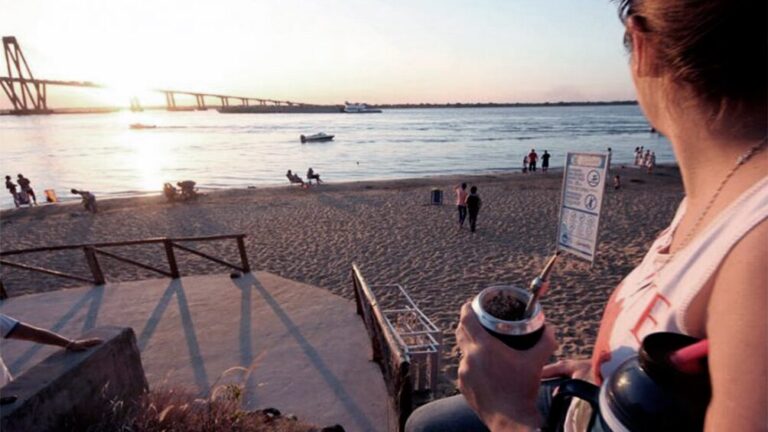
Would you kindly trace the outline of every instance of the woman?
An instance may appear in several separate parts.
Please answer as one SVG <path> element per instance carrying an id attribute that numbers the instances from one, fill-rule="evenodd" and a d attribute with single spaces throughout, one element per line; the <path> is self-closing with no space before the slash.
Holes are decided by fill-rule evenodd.
<path id="1" fill-rule="evenodd" d="M 709 360 L 712 398 L 706 414 L 706 431 L 742 431 L 765 430 L 768 417 L 768 368 L 765 349 L 768 332 L 765 310 L 768 300 L 768 156 L 766 149 L 766 75 L 766 1 L 620 0 L 620 14 L 626 26 L 625 42 L 631 54 L 630 67 L 640 106 L 653 127 L 670 139 L 682 174 L 686 196 L 669 228 L 657 238 L 641 264 L 620 283 L 607 303 L 591 360 L 569 360 L 543 366 L 556 347 L 551 328 L 537 345 L 529 351 L 510 350 L 483 330 L 468 305 L 463 306 L 456 341 L 463 354 L 459 369 L 459 384 L 462 394 L 416 411 L 409 422 L 409 430 L 470 430 L 527 431 L 540 427 L 546 412 L 546 392 L 537 398 L 541 379 L 562 376 L 591 379 L 598 383 L 610 376 L 621 362 L 636 353 L 643 337 L 653 332 L 672 331 L 710 339 Z M 571 430 L 584 430 L 587 421 L 578 408 L 571 409 L 566 427 Z"/>

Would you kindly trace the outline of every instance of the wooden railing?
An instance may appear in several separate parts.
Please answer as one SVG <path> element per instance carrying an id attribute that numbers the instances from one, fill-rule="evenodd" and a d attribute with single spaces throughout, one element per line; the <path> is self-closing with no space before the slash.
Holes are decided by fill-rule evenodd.
<path id="1" fill-rule="evenodd" d="M 214 236 L 167 238 L 163 237 L 128 241 L 52 246 L 0 252 L 0 265 L 2 265 L 98 285 L 104 284 L 106 279 L 98 257 L 101 255 L 173 278 L 179 278 L 180 274 L 175 254 L 175 249 L 190 253 L 220 264 L 246 273 L 251 271 L 244 243 L 245 234 L 231 234 Z M 7 260 L 6 257 L 16 255 L 66 250 L 82 249 L 87 264 L 91 272 L 92 279 L 55 270 L 20 263 Z M 145 245 L 148 244 L 164 244 L 168 269 L 163 269 L 120 256 L 112 252 L 107 252 L 104 248 L 124 246 Z M 236 265 L 183 245 L 178 242 L 193 242 L 226 240 L 235 239 L 237 244 L 242 265 Z M 0 280 L 0 299 L 8 297 Z"/>

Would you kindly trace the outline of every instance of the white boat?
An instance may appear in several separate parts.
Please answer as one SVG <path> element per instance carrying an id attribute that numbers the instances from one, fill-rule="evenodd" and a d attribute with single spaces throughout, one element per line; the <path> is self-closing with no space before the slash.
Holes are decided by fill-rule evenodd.
<path id="1" fill-rule="evenodd" d="M 316 134 L 307 136 L 304 135 L 300 135 L 300 140 L 302 143 L 313 142 L 324 142 L 333 140 L 334 135 L 329 135 L 321 132 Z"/>
<path id="2" fill-rule="evenodd" d="M 373 108 L 369 108 L 367 104 L 363 103 L 353 103 L 345 102 L 345 106 L 342 112 L 349 113 L 381 113 L 383 110 Z"/>

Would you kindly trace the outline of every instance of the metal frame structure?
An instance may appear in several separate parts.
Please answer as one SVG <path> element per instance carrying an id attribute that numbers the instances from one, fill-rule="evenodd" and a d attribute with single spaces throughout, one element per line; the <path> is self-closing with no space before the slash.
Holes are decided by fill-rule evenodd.
<path id="1" fill-rule="evenodd" d="M 411 359 L 411 372 L 415 391 L 434 391 L 437 386 L 443 342 L 443 334 L 418 307 L 401 284 L 383 284 L 381 285 L 372 285 L 371 289 L 375 291 L 386 290 L 394 293 L 396 298 L 394 307 L 382 310 L 386 323 L 398 342 Z"/>

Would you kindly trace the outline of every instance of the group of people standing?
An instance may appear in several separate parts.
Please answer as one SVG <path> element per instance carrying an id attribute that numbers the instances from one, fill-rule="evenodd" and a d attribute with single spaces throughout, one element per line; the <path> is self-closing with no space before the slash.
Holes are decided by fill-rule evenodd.
<path id="1" fill-rule="evenodd" d="M 639 167 L 645 167 L 649 174 L 652 173 L 654 166 L 655 168 L 656 160 L 655 152 L 643 148 L 645 147 L 641 146 L 635 148 L 634 157 L 634 164 Z"/>
<path id="2" fill-rule="evenodd" d="M 535 149 L 531 149 L 530 153 L 524 156 L 522 169 L 523 173 L 527 173 L 528 171 L 535 172 L 537 168 L 537 164 L 540 156 L 536 153 Z M 542 171 L 547 172 L 549 167 L 549 160 L 551 156 L 546 149 L 541 156 L 541 165 Z"/>
<path id="3" fill-rule="evenodd" d="M 18 208 L 22 205 L 37 205 L 36 196 L 31 186 L 31 181 L 19 173 L 17 176 L 17 180 L 18 186 L 13 183 L 11 176 L 7 175 L 5 177 L 5 185 L 10 194 L 12 195 L 15 206 Z"/>
<path id="4" fill-rule="evenodd" d="M 470 231 L 474 233 L 476 230 L 476 223 L 479 212 L 482 205 L 482 201 L 477 191 L 478 190 L 476 186 L 472 186 L 468 194 L 466 190 L 467 188 L 467 183 L 462 183 L 455 187 L 456 201 L 459 217 L 459 229 L 462 229 L 468 214 L 469 220 Z"/>

